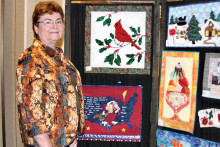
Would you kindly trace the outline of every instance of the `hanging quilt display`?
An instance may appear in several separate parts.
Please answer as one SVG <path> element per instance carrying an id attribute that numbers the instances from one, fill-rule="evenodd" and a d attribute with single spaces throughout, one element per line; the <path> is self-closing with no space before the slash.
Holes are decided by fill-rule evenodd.
<path id="1" fill-rule="evenodd" d="M 215 109 L 215 115 L 214 113 L 215 120 L 214 125 L 215 123 L 215 127 L 220 128 L 220 109 Z"/>
<path id="2" fill-rule="evenodd" d="M 167 35 L 166 46 L 169 47 L 220 47 L 220 2 L 209 2 L 205 3 L 202 3 L 192 4 L 173 6 L 168 6 Z"/>
<path id="3" fill-rule="evenodd" d="M 209 109 L 199 110 L 198 112 L 200 127 L 202 128 L 211 127 L 215 127 L 219 128 L 220 126 L 220 109 L 211 108 Z"/>
<path id="4" fill-rule="evenodd" d="M 183 52 L 167 51 L 163 51 L 162 62 L 161 76 L 160 83 L 160 91 L 159 112 L 158 125 L 175 129 L 186 131 L 191 133 L 193 132 L 195 117 L 196 102 L 197 84 L 199 56 L 199 52 Z"/>
<path id="5" fill-rule="evenodd" d="M 178 133 L 165 130 L 158 129 L 157 132 L 156 137 L 157 135 L 157 147 L 219 147 L 220 145 L 220 143 L 215 142 L 206 140 L 196 137 L 188 135 L 180 134 Z"/>
<path id="6" fill-rule="evenodd" d="M 85 73 L 102 73 L 125 74 L 150 74 L 151 56 L 152 17 L 152 5 L 115 5 L 111 6 L 97 5 L 95 6 L 86 6 L 85 31 L 85 54 L 84 58 L 85 64 Z"/>
<path id="7" fill-rule="evenodd" d="M 142 120 L 141 116 L 142 108 L 142 87 L 138 86 L 94 86 L 84 85 L 83 90 L 85 102 L 85 112 L 86 116 L 85 127 L 84 135 L 78 137 L 78 139 L 87 140 L 92 140 L 113 141 L 118 141 L 141 142 L 141 132 Z"/>
<path id="8" fill-rule="evenodd" d="M 220 99 L 220 53 L 206 53 L 205 62 L 204 70 L 203 81 L 203 85 L 202 96 L 209 98 L 211 98 Z"/>

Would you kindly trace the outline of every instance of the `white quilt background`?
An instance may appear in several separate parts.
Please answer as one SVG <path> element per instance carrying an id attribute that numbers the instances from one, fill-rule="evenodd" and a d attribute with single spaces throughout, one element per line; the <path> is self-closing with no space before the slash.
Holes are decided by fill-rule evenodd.
<path id="1" fill-rule="evenodd" d="M 131 26 L 135 28 L 141 27 L 141 34 L 145 34 L 146 30 L 145 31 L 146 23 L 146 12 L 119 12 L 115 14 L 112 15 L 111 20 L 111 25 L 109 26 L 105 25 L 104 27 L 102 22 L 96 22 L 96 21 L 98 17 L 113 13 L 114 12 L 105 12 L 97 11 L 91 13 L 91 48 L 90 59 L 91 67 L 100 67 L 121 68 L 137 68 L 144 69 L 145 59 L 145 55 L 144 53 L 142 59 L 138 64 L 137 60 L 131 65 L 126 65 L 127 61 L 129 60 L 126 56 L 126 54 L 136 54 L 137 52 L 141 52 L 145 51 L 145 39 L 143 39 L 143 43 L 139 46 L 137 42 L 136 43 L 141 49 L 142 50 L 138 50 L 134 47 L 130 47 L 132 46 L 130 44 L 120 49 L 119 54 L 121 58 L 121 66 L 116 65 L 116 64 L 111 65 L 108 63 L 104 62 L 106 55 L 107 57 L 110 53 L 114 53 L 114 50 L 118 49 L 116 48 L 112 48 L 102 53 L 99 53 L 100 46 L 96 43 L 95 39 L 103 40 L 106 38 L 110 39 L 110 35 L 108 34 L 113 33 L 115 36 L 115 27 L 113 26 L 117 21 L 121 19 L 121 23 L 123 28 L 127 31 L 130 36 L 132 33 L 129 27 Z M 113 47 L 117 47 L 117 45 L 112 40 L 111 46 Z"/>

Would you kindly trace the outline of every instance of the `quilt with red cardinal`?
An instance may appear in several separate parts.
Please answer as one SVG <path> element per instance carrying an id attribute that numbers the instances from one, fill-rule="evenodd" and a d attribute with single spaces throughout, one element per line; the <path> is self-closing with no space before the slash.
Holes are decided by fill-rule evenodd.
<path id="1" fill-rule="evenodd" d="M 138 86 L 96 86 L 84 85 L 83 88 L 85 103 L 86 120 L 85 125 L 85 130 L 84 135 L 78 137 L 78 139 L 87 140 L 117 141 L 138 142 L 142 141 L 141 140 L 141 129 L 142 121 L 141 123 L 142 101 L 142 87 Z"/>
<path id="2" fill-rule="evenodd" d="M 127 74 L 150 74 L 151 47 L 151 40 L 152 10 L 152 6 L 128 5 L 119 5 L 115 6 L 86 6 L 85 37 L 85 72 L 90 73 L 104 73 Z"/>

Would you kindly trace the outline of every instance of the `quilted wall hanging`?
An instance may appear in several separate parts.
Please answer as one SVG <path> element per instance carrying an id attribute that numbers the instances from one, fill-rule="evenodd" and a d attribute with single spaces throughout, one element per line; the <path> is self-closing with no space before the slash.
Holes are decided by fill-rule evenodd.
<path id="1" fill-rule="evenodd" d="M 202 128 L 211 127 L 215 127 L 219 128 L 220 126 L 220 109 L 210 108 L 211 109 L 207 109 L 199 110 L 198 112 L 200 127 Z"/>
<path id="2" fill-rule="evenodd" d="M 203 81 L 203 85 L 202 96 L 209 98 L 211 98 L 220 99 L 220 53 L 206 53 L 205 62 L 204 70 Z"/>
<path id="3" fill-rule="evenodd" d="M 183 52 L 167 51 L 163 51 L 162 62 L 161 76 L 160 83 L 160 91 L 159 112 L 158 125 L 175 129 L 186 131 L 192 133 L 194 128 L 196 100 L 197 86 L 198 69 L 199 57 L 199 52 Z"/>
<path id="4" fill-rule="evenodd" d="M 78 137 L 78 139 L 85 140 L 90 140 L 113 141 L 118 141 L 137 142 L 141 142 L 141 132 L 142 120 L 141 116 L 142 110 L 142 87 L 138 86 L 137 87 L 125 86 L 94 86 L 84 85 L 83 89 L 85 101 L 85 109 L 86 115 L 85 130 L 84 135 Z"/>
<path id="5" fill-rule="evenodd" d="M 206 140 L 196 137 L 188 135 L 180 134 L 178 133 L 165 130 L 158 129 L 157 132 L 157 147 L 219 147 L 220 145 L 220 143 L 210 141 Z"/>
<path id="6" fill-rule="evenodd" d="M 220 128 L 220 109 L 215 109 L 215 115 L 214 113 L 215 123 L 214 121 L 215 127 Z"/>
<path id="7" fill-rule="evenodd" d="M 207 3 L 202 3 L 183 5 L 174 6 L 170 6 L 168 7 L 167 34 L 166 46 L 169 47 L 220 47 L 220 2 L 209 2 Z"/>
<path id="8" fill-rule="evenodd" d="M 85 64 L 85 73 L 102 73 L 125 74 L 150 74 L 151 56 L 152 13 L 152 6 L 134 5 L 120 5 L 106 6 L 86 6 L 85 34 L 85 54 L 84 58 Z"/>

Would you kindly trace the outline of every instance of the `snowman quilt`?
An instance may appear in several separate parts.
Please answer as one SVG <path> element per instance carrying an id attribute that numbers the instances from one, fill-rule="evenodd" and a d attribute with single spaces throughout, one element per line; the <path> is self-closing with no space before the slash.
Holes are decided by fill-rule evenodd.
<path id="1" fill-rule="evenodd" d="M 206 3 L 201 3 L 184 5 L 170 6 L 168 8 L 167 32 L 166 41 L 166 46 L 169 47 L 215 47 L 220 47 L 220 11 L 219 6 L 220 8 L 220 2 L 208 2 Z"/>

